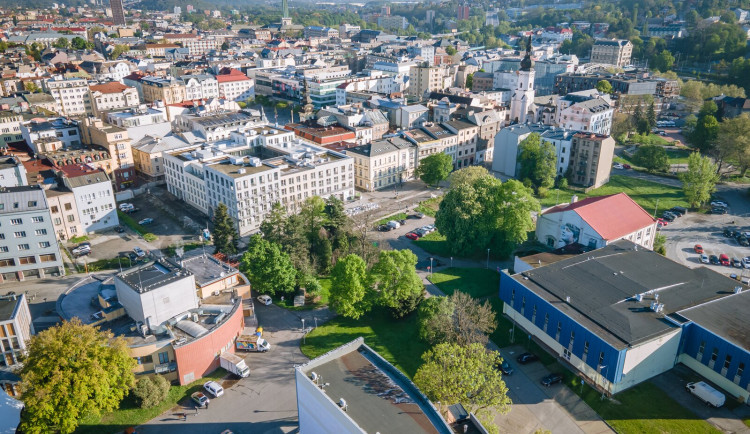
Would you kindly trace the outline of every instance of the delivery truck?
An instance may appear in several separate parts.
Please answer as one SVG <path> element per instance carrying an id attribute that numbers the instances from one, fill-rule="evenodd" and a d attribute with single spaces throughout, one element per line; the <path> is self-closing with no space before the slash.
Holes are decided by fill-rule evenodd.
<path id="1" fill-rule="evenodd" d="M 706 383 L 701 381 L 702 382 L 693 382 L 686 384 L 686 390 L 696 396 L 707 404 L 714 407 L 721 407 L 725 402 L 725 395 L 712 387 Z"/>
<path id="2" fill-rule="evenodd" d="M 249 368 L 246 364 L 244 359 L 234 354 L 229 352 L 224 352 L 220 357 L 220 366 L 229 372 L 243 378 L 248 377 L 250 373 Z"/>
<path id="3" fill-rule="evenodd" d="M 245 333 L 237 337 L 235 345 L 236 350 L 255 352 L 266 352 L 270 350 L 271 346 L 262 336 L 263 331 L 262 327 L 258 327 L 253 333 Z"/>

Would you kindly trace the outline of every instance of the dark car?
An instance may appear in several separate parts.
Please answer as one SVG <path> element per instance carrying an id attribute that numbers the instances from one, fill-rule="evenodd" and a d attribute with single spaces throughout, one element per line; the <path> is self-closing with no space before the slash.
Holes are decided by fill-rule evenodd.
<path id="1" fill-rule="evenodd" d="M 750 246 L 750 242 L 747 237 L 746 238 L 743 234 L 742 236 L 738 237 L 737 241 L 739 244 L 740 245 L 746 247 Z"/>
<path id="2" fill-rule="evenodd" d="M 729 238 L 734 236 L 735 231 L 732 230 L 728 228 L 726 229 L 724 229 L 723 234 L 724 236 Z"/>
<path id="3" fill-rule="evenodd" d="M 675 217 L 673 214 L 669 213 L 665 213 L 662 215 L 662 219 L 667 221 L 670 222 L 674 222 L 675 218 Z"/>
<path id="4" fill-rule="evenodd" d="M 538 360 L 538 358 L 535 354 L 526 352 L 528 353 L 524 353 L 517 357 L 517 362 L 521 364 L 525 364 L 533 362 Z"/>
<path id="5" fill-rule="evenodd" d="M 129 252 L 128 255 L 129 259 L 133 262 L 137 261 L 138 257 L 134 252 Z"/>
<path id="6" fill-rule="evenodd" d="M 678 206 L 675 206 L 668 211 L 672 212 L 679 215 L 677 216 L 684 216 L 688 212 L 687 208 Z"/>
<path id="7" fill-rule="evenodd" d="M 627 164 L 623 164 L 623 168 L 626 169 L 631 169 L 631 165 Z"/>
<path id="8" fill-rule="evenodd" d="M 555 373 L 553 373 L 546 376 L 541 380 L 541 384 L 547 387 L 548 387 L 554 384 L 561 383 L 563 378 L 561 374 Z"/>
<path id="9" fill-rule="evenodd" d="M 378 226 L 378 231 L 385 232 L 390 231 L 391 229 L 391 227 L 387 225 L 383 224 Z"/>
<path id="10" fill-rule="evenodd" d="M 405 225 L 406 224 L 406 220 L 405 219 L 401 219 L 400 221 L 399 219 L 399 223 L 402 225 Z"/>
<path id="11" fill-rule="evenodd" d="M 125 232 L 125 229 L 121 226 L 117 226 L 116 225 L 115 230 L 117 233 L 121 233 Z"/>
<path id="12" fill-rule="evenodd" d="M 732 257 L 731 259 L 731 263 L 733 267 L 738 268 L 743 268 L 743 266 L 742 262 L 739 258 L 735 257 Z"/>
<path id="13" fill-rule="evenodd" d="M 719 207 L 715 207 L 711 209 L 710 214 L 725 215 L 727 212 L 726 208 Z"/>
<path id="14" fill-rule="evenodd" d="M 501 371 L 503 375 L 511 375 L 514 371 L 513 369 L 506 360 L 504 360 L 500 363 L 495 364 L 495 368 Z"/>
<path id="15" fill-rule="evenodd" d="M 717 255 L 710 255 L 709 258 L 709 263 L 713 265 L 720 265 L 720 263 L 719 259 Z"/>

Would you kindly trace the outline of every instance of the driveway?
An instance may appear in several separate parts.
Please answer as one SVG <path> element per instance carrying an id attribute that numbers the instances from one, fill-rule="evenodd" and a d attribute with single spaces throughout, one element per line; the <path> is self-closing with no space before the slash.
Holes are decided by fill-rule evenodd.
<path id="1" fill-rule="evenodd" d="M 174 408 L 138 428 L 138 433 L 152 433 L 177 432 L 184 434 L 220 433 L 229 428 L 234 434 L 297 433 L 298 427 L 294 366 L 309 361 L 299 350 L 300 340 L 303 336 L 301 318 L 305 319 L 305 327 L 315 326 L 315 318 L 319 324 L 331 318 L 331 313 L 326 309 L 296 312 L 273 305 L 268 306 L 255 304 L 259 323 L 264 329 L 264 336 L 272 346 L 270 353 L 254 353 L 242 354 L 251 370 L 250 377 L 238 380 L 230 374 L 224 379 L 225 395 L 212 401 L 208 409 L 201 409 L 195 414 L 195 407 L 189 402 Z M 177 415 L 183 411 L 189 413 L 185 422 Z"/>
<path id="2" fill-rule="evenodd" d="M 515 361 L 516 357 L 525 351 L 521 345 L 503 348 L 500 352 L 509 362 L 514 369 L 514 374 L 503 377 L 513 404 L 509 413 L 505 415 L 499 415 L 494 419 L 502 434 L 531 433 L 541 428 L 549 430 L 555 434 L 578 434 L 582 433 L 595 434 L 612 433 L 613 431 L 591 408 L 566 386 L 559 384 L 553 385 L 548 388 L 541 385 L 540 380 L 550 372 L 538 361 L 522 366 Z"/>

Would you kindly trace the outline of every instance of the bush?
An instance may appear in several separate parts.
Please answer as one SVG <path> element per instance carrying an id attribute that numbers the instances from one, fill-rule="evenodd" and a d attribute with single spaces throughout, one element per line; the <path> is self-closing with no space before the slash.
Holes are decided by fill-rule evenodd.
<path id="1" fill-rule="evenodd" d="M 141 408 L 150 408 L 159 404 L 165 400 L 168 394 L 170 387 L 170 383 L 163 376 L 157 375 L 153 377 L 140 378 L 132 392 L 135 403 Z"/>
<path id="2" fill-rule="evenodd" d="M 75 237 L 70 238 L 70 243 L 77 244 L 89 240 L 89 237 L 85 235 L 81 236 Z"/>
<path id="3" fill-rule="evenodd" d="M 539 198 L 545 198 L 549 195 L 548 194 L 549 191 L 547 187 L 540 186 L 537 190 L 537 194 Z"/>
<path id="4" fill-rule="evenodd" d="M 158 237 L 152 233 L 147 233 L 143 235 L 143 239 L 148 242 L 150 242 L 154 241 L 158 239 Z"/>
<path id="5" fill-rule="evenodd" d="M 556 179 L 555 184 L 555 188 L 560 189 L 567 189 L 568 187 L 568 179 L 562 176 L 558 176 Z"/>

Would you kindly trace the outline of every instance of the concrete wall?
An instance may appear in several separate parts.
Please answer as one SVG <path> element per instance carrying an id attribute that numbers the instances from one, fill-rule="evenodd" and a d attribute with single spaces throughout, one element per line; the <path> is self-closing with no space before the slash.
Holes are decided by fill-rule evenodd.
<path id="1" fill-rule="evenodd" d="M 662 373 L 674 367 L 679 350 L 682 333 L 682 329 L 675 327 L 673 331 L 668 334 L 634 347 L 627 350 L 624 363 L 622 375 L 622 381 L 617 384 L 613 393 L 616 393 Z"/>
<path id="2" fill-rule="evenodd" d="M 115 285 L 119 301 L 125 308 L 129 316 L 135 320 L 151 326 L 156 326 L 173 317 L 194 308 L 198 307 L 198 301 L 195 289 L 195 282 L 193 274 L 140 294 L 116 276 Z"/>
<path id="3" fill-rule="evenodd" d="M 79 213 L 79 218 L 84 231 L 88 233 L 105 230 L 119 225 L 119 221 L 115 204 L 115 199 L 110 180 L 93 184 L 72 188 L 75 197 L 76 203 Z"/>
<path id="4" fill-rule="evenodd" d="M 329 396 L 319 390 L 316 386 L 300 369 L 296 369 L 295 374 L 297 398 L 297 404 L 300 432 L 307 434 L 352 433 L 366 433 L 352 419 L 347 416 Z"/>

